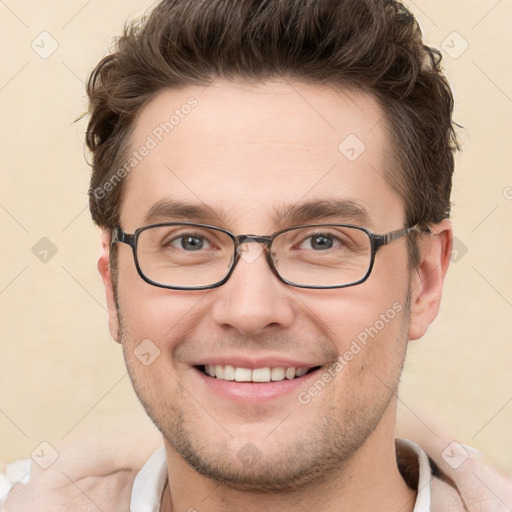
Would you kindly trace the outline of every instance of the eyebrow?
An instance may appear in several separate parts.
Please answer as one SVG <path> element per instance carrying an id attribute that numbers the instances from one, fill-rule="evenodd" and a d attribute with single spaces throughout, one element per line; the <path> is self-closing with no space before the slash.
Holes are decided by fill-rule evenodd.
<path id="1" fill-rule="evenodd" d="M 275 209 L 274 222 L 279 225 L 303 224 L 308 223 L 326 220 L 336 220 L 345 222 L 349 221 L 355 223 L 371 227 L 370 217 L 366 209 L 361 205 L 351 200 L 345 199 L 337 200 L 320 200 L 297 204 L 280 209 Z"/>
<path id="2" fill-rule="evenodd" d="M 192 204 L 171 200 L 162 200 L 153 205 L 147 212 L 144 217 L 144 224 L 149 224 L 168 221 L 169 219 L 186 220 L 192 221 L 214 219 L 223 219 L 224 215 L 220 211 L 218 212 L 211 207 L 205 204 Z"/>
<path id="3" fill-rule="evenodd" d="M 372 228 L 370 217 L 366 209 L 361 205 L 349 199 L 332 199 L 330 200 L 319 200 L 278 207 L 274 207 L 274 214 L 272 218 L 275 225 L 282 226 L 289 226 L 325 221 L 349 222 Z M 236 216 L 230 215 L 222 208 L 217 209 L 205 204 L 194 204 L 173 200 L 162 200 L 153 205 L 144 216 L 144 225 L 170 221 L 187 221 L 205 223 L 219 223 L 229 225 L 229 219 Z"/>

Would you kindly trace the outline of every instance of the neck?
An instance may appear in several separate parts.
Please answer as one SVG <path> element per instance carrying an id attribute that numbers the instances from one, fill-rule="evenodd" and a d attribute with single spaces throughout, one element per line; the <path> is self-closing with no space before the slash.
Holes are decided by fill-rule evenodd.
<path id="1" fill-rule="evenodd" d="M 301 511 L 311 508 L 319 512 L 351 512 L 371 510 L 377 512 L 413 511 L 417 492 L 407 487 L 397 467 L 394 434 L 394 419 L 390 425 L 383 424 L 384 417 L 382 422 L 362 446 L 347 460 L 315 482 L 291 491 L 263 492 L 243 491 L 200 475 L 186 464 L 166 441 L 168 464 L 169 483 L 165 490 L 162 502 L 161 512 L 205 510 L 216 512 L 231 510 L 243 510 L 247 512 L 258 512 L 265 509 L 283 512 Z"/>

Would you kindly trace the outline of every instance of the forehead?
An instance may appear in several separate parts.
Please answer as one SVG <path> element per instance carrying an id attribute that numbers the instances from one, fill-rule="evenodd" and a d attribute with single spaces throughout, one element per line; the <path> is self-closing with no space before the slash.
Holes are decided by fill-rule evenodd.
<path id="1" fill-rule="evenodd" d="M 207 87 L 193 86 L 160 91 L 143 109 L 136 120 L 131 141 L 131 156 L 137 159 L 127 177 L 121 210 L 121 224 L 127 228 L 135 228 L 146 223 L 150 211 L 163 202 L 202 206 L 206 216 L 197 221 L 214 221 L 231 229 L 273 229 L 277 220 L 286 221 L 289 207 L 309 203 L 347 202 L 367 212 L 367 228 L 391 217 L 402 218 L 401 200 L 385 179 L 389 166 L 390 149 L 384 123 L 385 113 L 372 97 L 364 93 L 281 81 L 252 84 L 243 82 L 231 83 L 219 80 Z"/>

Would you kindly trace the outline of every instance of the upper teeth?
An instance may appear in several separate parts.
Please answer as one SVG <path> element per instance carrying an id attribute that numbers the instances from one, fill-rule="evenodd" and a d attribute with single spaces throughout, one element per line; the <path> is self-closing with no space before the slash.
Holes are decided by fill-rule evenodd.
<path id="1" fill-rule="evenodd" d="M 292 379 L 296 377 L 300 377 L 306 374 L 309 368 L 307 367 L 287 367 L 267 367 L 252 369 L 237 367 L 230 365 L 205 365 L 205 370 L 208 375 L 224 380 L 242 382 L 261 382 L 280 381 L 285 379 Z"/>

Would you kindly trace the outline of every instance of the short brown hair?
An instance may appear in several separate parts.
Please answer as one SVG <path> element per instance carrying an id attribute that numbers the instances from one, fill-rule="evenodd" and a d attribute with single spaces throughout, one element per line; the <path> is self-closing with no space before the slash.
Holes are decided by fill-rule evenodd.
<path id="1" fill-rule="evenodd" d="M 438 223 L 449 216 L 454 153 L 459 147 L 452 119 L 453 96 L 441 68 L 441 53 L 423 44 L 421 31 L 414 17 L 400 2 L 393 0 L 163 0 L 142 19 L 127 25 L 113 52 L 100 62 L 90 76 L 87 86 L 90 118 L 86 138 L 87 145 L 92 153 L 92 174 L 89 193 L 90 210 L 94 221 L 104 228 L 114 228 L 118 223 L 123 182 L 116 173 L 126 160 L 135 117 L 154 95 L 163 89 L 187 85 L 207 85 L 218 77 L 256 81 L 284 78 L 332 87 L 355 88 L 371 94 L 384 109 L 393 149 L 393 159 L 399 171 L 388 174 L 388 179 L 401 196 L 408 225 Z M 419 262 L 416 244 L 411 242 L 413 266 Z"/>

